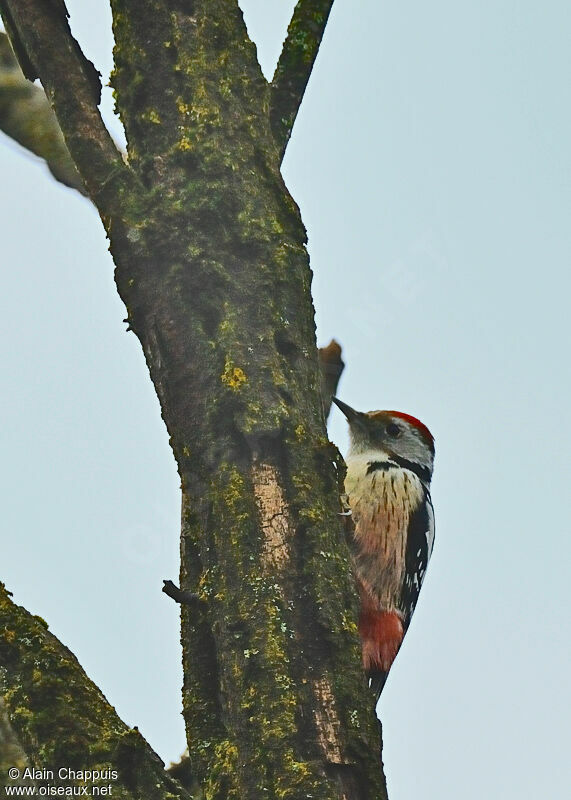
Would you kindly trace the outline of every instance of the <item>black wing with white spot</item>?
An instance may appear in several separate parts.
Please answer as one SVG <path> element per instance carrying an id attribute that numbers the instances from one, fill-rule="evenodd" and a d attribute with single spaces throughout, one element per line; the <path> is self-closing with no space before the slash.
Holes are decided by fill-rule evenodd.
<path id="1" fill-rule="evenodd" d="M 425 576 L 428 563 L 432 552 L 434 540 L 434 513 L 429 491 L 425 487 L 425 495 L 424 500 L 410 517 L 405 554 L 405 576 L 401 594 L 400 609 L 404 616 L 404 626 L 406 631 L 416 606 L 420 590 Z"/>

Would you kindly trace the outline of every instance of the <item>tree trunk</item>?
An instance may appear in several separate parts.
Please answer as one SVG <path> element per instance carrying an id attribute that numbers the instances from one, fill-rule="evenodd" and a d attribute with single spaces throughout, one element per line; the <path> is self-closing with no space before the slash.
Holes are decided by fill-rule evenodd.
<path id="1" fill-rule="evenodd" d="M 305 228 L 279 171 L 285 141 L 276 136 L 276 90 L 264 80 L 236 0 L 112 0 L 116 44 L 113 83 L 128 142 L 128 167 L 115 151 L 94 110 L 92 76 L 57 16 L 45 10 L 39 0 L 7 0 L 11 28 L 37 69 L 57 113 L 71 153 L 106 227 L 115 264 L 117 288 L 127 308 L 129 325 L 141 342 L 177 462 L 184 496 L 181 553 L 181 588 L 189 599 L 182 607 L 184 676 L 183 704 L 194 780 L 208 798 L 300 798 L 361 800 L 386 797 L 377 722 L 360 664 L 353 579 L 339 515 L 343 464 L 327 437 L 322 406 Z"/>

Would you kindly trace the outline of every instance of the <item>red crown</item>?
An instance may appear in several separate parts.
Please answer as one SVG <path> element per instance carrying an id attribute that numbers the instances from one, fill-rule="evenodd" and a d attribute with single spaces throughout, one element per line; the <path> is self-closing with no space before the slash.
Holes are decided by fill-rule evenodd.
<path id="1" fill-rule="evenodd" d="M 423 437 L 431 449 L 434 453 L 434 438 L 426 425 L 417 418 L 409 414 L 403 412 L 391 410 L 384 413 L 386 413 L 398 417 L 406 421 L 415 427 Z"/>

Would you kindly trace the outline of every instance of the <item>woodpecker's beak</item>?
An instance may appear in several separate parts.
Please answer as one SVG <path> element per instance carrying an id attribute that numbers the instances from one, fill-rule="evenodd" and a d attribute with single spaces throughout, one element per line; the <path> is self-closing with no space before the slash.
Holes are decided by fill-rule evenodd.
<path id="1" fill-rule="evenodd" d="M 351 407 L 345 403 L 341 401 L 335 397 L 332 397 L 332 402 L 340 409 L 347 419 L 350 424 L 359 420 L 363 417 L 362 413 L 355 410 Z"/>

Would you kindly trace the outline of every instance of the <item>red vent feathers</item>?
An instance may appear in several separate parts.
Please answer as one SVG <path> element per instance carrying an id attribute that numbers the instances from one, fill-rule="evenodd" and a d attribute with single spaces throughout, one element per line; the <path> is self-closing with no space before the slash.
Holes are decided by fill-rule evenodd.
<path id="1" fill-rule="evenodd" d="M 393 612 L 384 612 L 366 609 L 361 611 L 358 625 L 362 646 L 363 667 L 366 672 L 374 672 L 379 670 L 388 673 L 402 642 L 404 634 L 402 623 L 397 613 Z"/>

